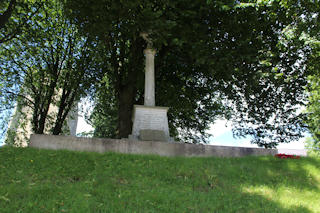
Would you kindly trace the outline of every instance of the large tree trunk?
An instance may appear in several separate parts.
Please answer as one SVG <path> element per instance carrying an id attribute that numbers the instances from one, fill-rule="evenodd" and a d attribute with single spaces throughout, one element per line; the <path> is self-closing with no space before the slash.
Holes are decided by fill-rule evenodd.
<path id="1" fill-rule="evenodd" d="M 143 57 L 144 41 L 141 37 L 137 37 L 137 39 L 132 41 L 132 45 L 130 46 L 130 50 L 125 54 L 127 46 L 126 39 L 121 40 L 119 48 L 118 50 L 113 44 L 110 48 L 113 52 L 111 58 L 111 62 L 115 71 L 115 76 L 114 86 L 116 91 L 116 95 L 118 102 L 118 123 L 116 135 L 117 138 L 127 138 L 130 133 L 131 135 L 132 125 L 132 120 L 133 106 L 136 102 L 135 99 L 137 95 L 137 81 L 139 77 L 142 73 L 143 67 L 143 63 L 144 55 Z M 130 59 L 130 63 L 126 62 L 127 57 Z"/>
<path id="2" fill-rule="evenodd" d="M 132 116 L 134 101 L 136 95 L 136 91 L 134 83 L 130 83 L 126 85 L 121 87 L 119 93 L 118 123 L 118 138 L 127 138 L 130 133 L 131 135 L 132 125 Z"/>
<path id="3" fill-rule="evenodd" d="M 53 100 L 55 86 L 56 86 L 57 79 L 54 79 L 50 84 L 48 89 L 49 90 L 43 93 L 41 92 L 34 96 L 35 100 L 35 104 L 33 114 L 33 118 L 32 122 L 33 128 L 34 133 L 39 134 L 44 134 L 45 126 L 50 106 Z"/>

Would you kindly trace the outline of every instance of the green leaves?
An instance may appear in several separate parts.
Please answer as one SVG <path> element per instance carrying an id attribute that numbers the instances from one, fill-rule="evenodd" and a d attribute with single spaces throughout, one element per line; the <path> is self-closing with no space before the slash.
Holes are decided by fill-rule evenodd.
<path id="1" fill-rule="evenodd" d="M 68 110 L 71 99 L 78 100 L 80 96 L 92 91 L 94 84 L 96 90 L 92 98 L 96 101 L 93 119 L 99 136 L 114 137 L 122 133 L 118 125 L 125 123 L 126 133 L 130 132 L 132 105 L 143 103 L 144 60 L 143 51 L 146 45 L 139 34 L 144 31 L 149 32 L 157 52 L 156 59 L 156 104 L 170 107 L 169 115 L 171 132 L 179 139 L 191 142 L 198 142 L 207 138 L 206 129 L 217 117 L 227 117 L 233 120 L 235 135 L 240 136 L 250 135 L 254 137 L 253 142 L 266 147 L 272 147 L 281 142 L 288 142 L 299 137 L 304 129 L 300 115 L 295 113 L 296 107 L 305 103 L 304 88 L 306 84 L 311 58 L 315 62 L 317 57 L 312 50 L 317 44 L 318 28 L 316 12 L 319 5 L 293 1 L 195 1 L 191 0 L 131 1 L 98 0 L 93 2 L 82 0 L 63 1 L 63 10 L 57 2 L 28 1 L 20 2 L 19 11 L 37 11 L 37 15 L 28 16 L 28 30 L 20 35 L 21 40 L 16 40 L 3 51 L 8 62 L 4 63 L 7 79 L 15 79 L 30 86 L 24 90 L 38 98 L 42 104 L 48 106 L 48 101 L 41 99 L 46 93 L 52 102 Z M 66 99 L 54 97 L 60 88 Z M 11 52 L 18 56 L 21 60 L 13 60 Z M 64 113 L 56 116 L 63 118 Z M 68 20 L 64 15 L 64 11 L 68 16 Z M 20 17 L 19 13 L 12 16 Z"/>
<path id="2" fill-rule="evenodd" d="M 84 36 L 80 35 L 78 29 L 64 15 L 61 3 L 58 1 L 37 1 L 42 6 L 37 9 L 32 17 L 28 22 L 28 31 L 22 33 L 18 39 L 14 39 L 7 43 L 0 49 L 1 53 L 0 64 L 2 73 L 0 81 L 7 87 L 0 88 L 4 95 L 5 99 L 13 105 L 17 102 L 18 107 L 14 117 L 18 119 L 13 131 L 22 128 L 23 132 L 31 133 L 30 127 L 34 133 L 47 133 L 60 134 L 64 129 L 65 121 L 72 108 L 79 99 L 90 90 L 98 72 L 93 72 L 95 63 L 92 59 L 95 53 L 91 49 L 94 45 L 94 41 Z M 28 114 L 19 118 L 19 113 Z M 5 105 L 2 101 L 1 108 Z M 12 140 L 14 143 L 18 141 Z M 25 129 L 27 126 L 29 130 Z"/>
<path id="3" fill-rule="evenodd" d="M 306 122 L 311 133 L 313 139 L 309 139 L 307 143 L 308 148 L 312 151 L 318 154 L 320 153 L 319 147 L 320 141 L 320 84 L 319 75 L 315 74 L 317 75 L 312 76 L 311 75 L 309 79 L 310 81 L 309 89 L 308 90 L 310 95 L 309 96 L 309 102 L 307 108 L 307 112 L 308 114 Z"/>
<path id="4" fill-rule="evenodd" d="M 143 98 L 143 60 L 141 53 L 145 46 L 138 38 L 141 31 L 148 31 L 157 50 L 156 63 L 156 93 L 157 104 L 170 107 L 169 115 L 171 131 L 176 137 L 186 141 L 199 142 L 195 132 L 203 136 L 201 140 L 206 138 L 205 131 L 210 123 L 220 116 L 231 118 L 235 125 L 235 134 L 239 136 L 250 135 L 254 137 L 253 142 L 266 147 L 272 147 L 281 142 L 287 142 L 300 137 L 303 129 L 299 115 L 295 114 L 296 106 L 304 103 L 303 91 L 307 81 L 305 65 L 309 50 L 295 33 L 289 33 L 288 29 L 297 29 L 295 18 L 289 14 L 297 13 L 298 5 L 290 1 L 249 1 L 240 3 L 236 1 L 196 1 L 186 0 L 149 2 L 151 1 L 98 1 L 90 5 L 86 0 L 73 0 L 66 3 L 69 16 L 74 19 L 84 33 L 96 36 L 102 41 L 101 48 L 105 50 L 104 55 L 105 73 L 110 83 L 108 87 L 110 92 L 107 96 L 99 95 L 98 108 L 109 105 L 105 118 L 113 118 L 112 130 L 114 127 L 114 116 L 117 105 L 122 106 L 118 95 L 123 93 L 125 87 L 136 91 L 131 98 L 136 103 L 141 103 Z M 128 78 L 133 67 L 138 78 Z M 140 54 L 138 59 L 131 52 Z M 294 10 L 287 5 L 295 6 Z M 130 41 L 126 46 L 124 41 Z M 133 81 L 138 83 L 129 85 Z"/>

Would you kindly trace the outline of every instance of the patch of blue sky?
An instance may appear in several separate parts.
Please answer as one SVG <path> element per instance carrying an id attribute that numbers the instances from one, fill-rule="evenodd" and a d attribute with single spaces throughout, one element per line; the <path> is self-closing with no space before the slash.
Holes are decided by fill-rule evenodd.
<path id="1" fill-rule="evenodd" d="M 250 137 L 240 138 L 234 138 L 231 130 L 226 132 L 216 137 L 211 137 L 210 140 L 210 144 L 212 145 L 231 146 L 250 147 L 258 147 L 257 145 L 253 144 L 250 143 L 251 138 Z"/>
<path id="2" fill-rule="evenodd" d="M 259 147 L 255 144 L 251 144 L 250 139 L 251 141 L 251 137 L 238 138 L 234 138 L 232 133 L 232 129 L 230 125 L 224 120 L 217 120 L 214 125 L 213 124 L 208 132 L 214 136 L 209 139 L 210 145 L 232 146 L 249 147 Z M 279 149 L 304 149 L 304 141 L 305 143 L 307 137 L 309 137 L 309 134 L 305 134 L 305 136 L 299 140 L 288 143 L 279 144 L 277 147 Z"/>

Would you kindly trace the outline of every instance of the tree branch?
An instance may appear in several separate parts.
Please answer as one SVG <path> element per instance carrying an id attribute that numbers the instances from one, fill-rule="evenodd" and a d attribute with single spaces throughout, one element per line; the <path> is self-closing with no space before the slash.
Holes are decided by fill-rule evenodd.
<path id="1" fill-rule="evenodd" d="M 31 19 L 34 15 L 38 13 L 39 9 L 43 6 L 43 3 L 41 3 L 37 9 L 28 17 L 23 20 L 21 24 L 17 26 L 15 30 L 14 30 L 10 33 L 6 35 L 5 36 L 4 38 L 0 39 L 0 44 L 11 40 L 15 38 L 21 31 L 21 28 L 26 24 L 28 20 L 32 20 Z M 0 28 L 1 30 L 1 26 Z"/>
<path id="2" fill-rule="evenodd" d="M 8 21 L 11 16 L 14 9 L 16 5 L 16 0 L 11 0 L 7 9 L 0 17 L 0 29 L 4 28 L 5 25 Z"/>

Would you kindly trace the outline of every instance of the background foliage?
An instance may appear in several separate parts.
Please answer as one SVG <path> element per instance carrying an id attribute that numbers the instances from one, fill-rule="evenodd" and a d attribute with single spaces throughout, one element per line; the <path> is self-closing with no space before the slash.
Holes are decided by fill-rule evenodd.
<path id="1" fill-rule="evenodd" d="M 95 43 L 92 40 L 79 34 L 77 28 L 64 16 L 61 3 L 57 1 L 47 1 L 42 3 L 36 14 L 29 20 L 24 32 L 20 34 L 17 38 L 13 39 L 2 45 L 1 50 L 1 92 L 3 96 L 1 106 L 5 109 L 9 109 L 16 105 L 15 112 L 16 122 L 12 122 L 12 129 L 8 131 L 11 136 L 17 131 L 27 132 L 31 131 L 38 134 L 48 133 L 59 134 L 63 132 L 66 118 L 80 99 L 81 96 L 87 93 L 90 89 L 96 73 L 92 71 L 94 66 L 93 55 L 92 49 Z M 17 143 L 13 136 L 10 143 Z M 13 15 L 10 21 L 14 21 L 17 17 Z M 25 4 L 33 4 L 33 2 L 25 2 Z"/>
<path id="2" fill-rule="evenodd" d="M 142 1 L 134 0 L 128 1 L 98 0 L 94 2 L 81 0 L 56 1 L 22 0 L 6 0 L 0 3 L 1 74 L 0 85 L 2 114 L 8 118 L 8 110 L 17 102 L 32 108 L 32 126 L 34 132 L 43 133 L 47 124 L 52 133 L 61 134 L 63 125 L 70 110 L 81 97 L 88 96 L 93 102 L 94 109 L 88 119 L 95 129 L 94 136 L 120 138 L 126 137 L 131 133 L 133 104 L 143 104 L 144 70 L 144 58 L 143 51 L 146 45 L 139 33 L 148 32 L 157 51 L 156 59 L 156 105 L 170 107 L 169 116 L 170 132 L 175 139 L 193 143 L 206 142 L 209 136 L 207 132 L 210 124 L 221 117 L 233 122 L 233 132 L 236 137 L 252 136 L 252 143 L 265 147 L 274 147 L 280 143 L 286 143 L 300 138 L 307 127 L 316 133 L 316 114 L 314 108 L 317 104 L 317 95 L 310 95 L 308 119 L 299 109 L 308 102 L 308 95 L 315 94 L 318 89 L 315 82 L 319 71 L 319 55 L 317 43 L 319 39 L 319 2 L 286 0 L 272 1 L 203 1 L 181 0 Z M 47 113 L 52 104 L 59 109 L 54 116 Z"/>
<path id="3" fill-rule="evenodd" d="M 136 59 L 129 53 L 134 52 L 142 59 L 143 44 L 139 44 L 134 50 L 129 49 L 140 42 L 139 35 L 141 31 L 149 32 L 157 49 L 156 64 L 156 97 L 157 105 L 169 106 L 170 130 L 176 139 L 195 142 L 204 141 L 209 137 L 205 134 L 209 124 L 222 117 L 233 121 L 235 135 L 241 137 L 252 135 L 252 142 L 265 147 L 273 147 L 279 143 L 292 141 L 301 137 L 304 130 L 303 117 L 296 111 L 305 103 L 306 97 L 303 89 L 307 84 L 308 69 L 306 69 L 306 63 L 311 52 L 310 47 L 301 39 L 302 31 L 296 31 L 302 13 L 298 10 L 299 4 L 289 1 L 255 2 L 221 1 L 159 1 L 155 2 L 143 1 L 122 1 L 118 2 L 102 0 L 92 4 L 79 0 L 73 0 L 66 3 L 69 16 L 75 20 L 83 33 L 96 35 L 105 49 L 103 56 L 113 57 L 114 62 L 104 70 L 109 82 L 108 89 L 114 93 L 104 97 L 106 102 L 117 101 L 118 122 L 117 136 L 126 136 L 130 131 L 130 120 L 125 120 L 120 117 L 126 111 L 126 118 L 131 117 L 133 104 L 142 103 L 143 85 L 139 79 L 143 79 L 143 67 L 136 65 Z M 108 112 L 104 111 L 104 116 L 95 115 L 92 120 L 99 126 L 101 117 L 115 116 L 115 111 L 111 110 Z M 121 127 L 121 122 L 126 123 L 125 132 Z M 122 93 L 128 95 L 130 90 L 130 96 L 123 98 Z M 122 110 L 122 105 L 131 106 Z M 98 103 L 96 112 L 100 112 L 99 107 Z M 138 77 L 131 78 L 130 73 Z M 134 66 L 134 72 L 129 68 Z M 103 102 L 101 96 L 99 102 Z"/>

